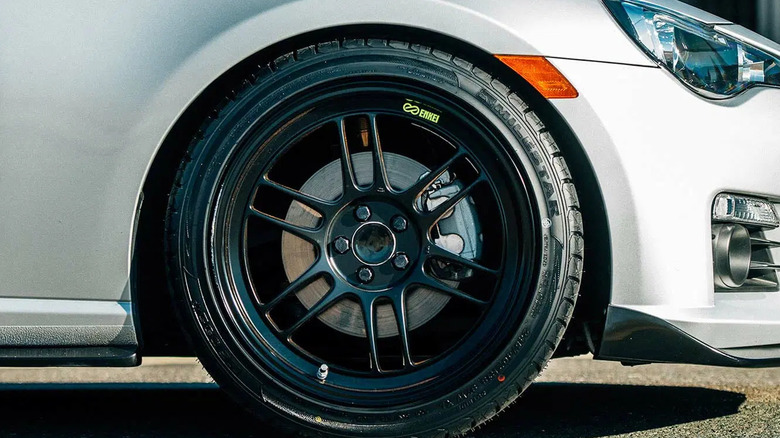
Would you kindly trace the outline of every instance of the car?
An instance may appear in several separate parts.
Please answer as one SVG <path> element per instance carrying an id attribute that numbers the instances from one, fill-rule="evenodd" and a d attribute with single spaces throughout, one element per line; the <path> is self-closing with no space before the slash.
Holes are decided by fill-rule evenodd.
<path id="1" fill-rule="evenodd" d="M 353 437 L 448 437 L 468 433 L 512 404 L 554 357 L 586 354 L 631 365 L 661 362 L 743 367 L 780 366 L 779 218 L 780 45 L 740 26 L 675 0 L 394 0 L 280 0 L 125 2 L 48 2 L 2 2 L 0 8 L 0 364 L 6 366 L 136 366 L 143 356 L 197 356 L 222 389 L 272 427 L 303 435 Z"/>

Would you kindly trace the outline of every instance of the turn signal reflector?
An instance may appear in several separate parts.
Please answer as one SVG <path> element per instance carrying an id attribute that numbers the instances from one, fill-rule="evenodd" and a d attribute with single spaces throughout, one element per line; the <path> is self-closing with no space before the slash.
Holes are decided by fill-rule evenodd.
<path id="1" fill-rule="evenodd" d="M 558 69 L 549 62 L 546 58 L 539 56 L 496 55 L 497 58 L 517 73 L 533 86 L 542 96 L 549 99 L 560 98 L 574 98 L 578 97 L 578 92 L 574 87 L 561 73 Z"/>
<path id="2" fill-rule="evenodd" d="M 731 222 L 771 228 L 776 228 L 780 226 L 780 220 L 772 203 L 764 199 L 734 194 L 722 193 L 717 195 L 714 201 L 712 213 L 712 219 L 718 221 Z"/>

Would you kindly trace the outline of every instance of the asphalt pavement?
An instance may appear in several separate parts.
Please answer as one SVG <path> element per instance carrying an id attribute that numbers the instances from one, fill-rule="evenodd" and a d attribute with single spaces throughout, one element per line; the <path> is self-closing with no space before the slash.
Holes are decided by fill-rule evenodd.
<path id="1" fill-rule="evenodd" d="M 554 360 L 539 380 L 511 407 L 471 436 L 493 438 L 516 437 L 573 438 L 621 437 L 644 438 L 677 437 L 780 437 L 780 369 L 747 370 L 675 365 L 649 365 L 632 367 L 580 357 Z M 273 432 L 227 399 L 195 360 L 178 358 L 148 358 L 141 367 L 128 369 L 92 368 L 0 369 L 0 437 L 29 438 L 103 438 L 227 438 L 278 437 Z"/>

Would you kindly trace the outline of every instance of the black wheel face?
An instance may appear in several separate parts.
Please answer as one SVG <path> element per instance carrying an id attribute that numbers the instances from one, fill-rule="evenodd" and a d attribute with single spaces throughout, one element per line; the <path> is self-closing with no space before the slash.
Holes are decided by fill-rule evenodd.
<path id="1" fill-rule="evenodd" d="M 322 86 L 307 93 L 306 98 L 285 103 L 269 121 L 250 128 L 228 164 L 210 215 L 213 222 L 208 238 L 216 283 L 249 356 L 276 381 L 319 403 L 362 408 L 407 404 L 450 392 L 475 375 L 505 346 L 512 327 L 518 326 L 536 281 L 535 274 L 539 258 L 536 208 L 519 165 L 493 129 L 456 98 L 426 91 L 410 83 L 372 80 Z M 326 364 L 328 373 L 317 372 Z"/>

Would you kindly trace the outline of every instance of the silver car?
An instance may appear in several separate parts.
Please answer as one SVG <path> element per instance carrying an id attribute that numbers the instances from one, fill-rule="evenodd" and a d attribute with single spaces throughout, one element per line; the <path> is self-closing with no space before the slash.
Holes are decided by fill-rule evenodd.
<path id="1" fill-rule="evenodd" d="M 780 366 L 780 219 L 780 46 L 749 30 L 674 0 L 413 0 L 39 1 L 7 0 L 0 6 L 0 365 L 66 365 L 136 366 L 144 355 L 197 355 L 220 386 L 251 411 L 282 429 L 308 435 L 351 437 L 449 437 L 466 433 L 497 414 L 523 392 L 553 356 L 585 355 L 628 363 L 677 362 L 743 367 Z"/>

